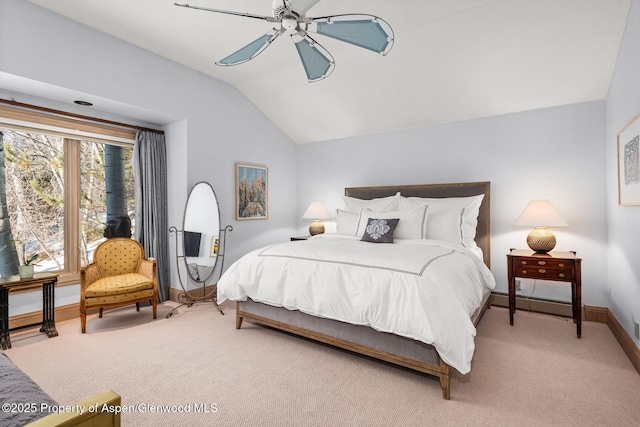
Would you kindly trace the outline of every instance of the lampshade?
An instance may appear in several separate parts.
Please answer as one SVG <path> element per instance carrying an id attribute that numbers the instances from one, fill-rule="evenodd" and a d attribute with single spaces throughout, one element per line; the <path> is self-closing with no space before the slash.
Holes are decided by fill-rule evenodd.
<path id="1" fill-rule="evenodd" d="M 322 202 L 314 201 L 309 206 L 303 215 L 303 218 L 308 219 L 326 219 L 331 217 L 328 211 Z"/>
<path id="2" fill-rule="evenodd" d="M 531 249 L 538 253 L 546 253 L 552 250 L 556 244 L 556 239 L 552 232 L 546 227 L 561 227 L 568 226 L 567 222 L 563 219 L 549 200 L 531 200 L 514 224 L 517 226 L 527 226 L 536 227 L 531 231 L 527 237 L 527 243 Z"/>
<path id="3" fill-rule="evenodd" d="M 313 223 L 309 226 L 309 233 L 312 235 L 320 234 L 324 233 L 325 229 L 324 225 L 318 220 L 322 219 L 326 219 L 331 217 L 328 211 L 322 202 L 315 201 L 311 203 L 303 215 L 303 218 L 308 219 L 314 219 Z"/>
<path id="4" fill-rule="evenodd" d="M 551 227 L 558 227 L 569 226 L 561 216 L 549 200 L 533 200 L 532 199 L 518 218 L 515 223 L 516 226 Z"/>

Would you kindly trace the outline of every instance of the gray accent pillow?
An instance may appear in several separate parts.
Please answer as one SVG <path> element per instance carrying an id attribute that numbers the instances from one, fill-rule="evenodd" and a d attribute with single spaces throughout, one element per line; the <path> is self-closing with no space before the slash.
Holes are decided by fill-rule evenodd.
<path id="1" fill-rule="evenodd" d="M 383 219 L 369 218 L 368 222 L 361 240 L 363 241 L 375 243 L 393 243 L 393 233 L 400 219 Z"/>

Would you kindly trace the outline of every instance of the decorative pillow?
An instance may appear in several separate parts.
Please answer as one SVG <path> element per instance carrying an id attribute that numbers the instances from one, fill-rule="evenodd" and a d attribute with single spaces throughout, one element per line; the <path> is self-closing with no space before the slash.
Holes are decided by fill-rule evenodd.
<path id="1" fill-rule="evenodd" d="M 381 219 L 369 218 L 363 236 L 361 240 L 363 241 L 375 243 L 393 243 L 393 233 L 400 219 Z"/>
<path id="2" fill-rule="evenodd" d="M 374 211 L 383 212 L 398 210 L 401 197 L 399 191 L 396 195 L 368 200 L 361 199 L 345 196 L 343 196 L 344 205 L 347 211 L 359 213 L 364 207 Z"/>
<path id="3" fill-rule="evenodd" d="M 426 227 L 428 223 L 428 206 L 424 205 L 408 211 L 374 212 L 368 209 L 363 209 L 360 214 L 359 219 L 356 236 L 362 236 L 368 223 L 369 218 L 385 219 L 396 218 L 400 219 L 394 234 L 394 238 L 405 239 L 421 239 L 425 238 Z"/>
<path id="4" fill-rule="evenodd" d="M 426 228 L 425 238 L 430 239 L 436 239 L 441 240 L 459 245 L 462 245 L 463 240 L 462 227 L 463 210 L 459 210 L 455 211 L 447 211 L 436 213 L 430 213 Z"/>
<path id="5" fill-rule="evenodd" d="M 336 228 L 336 233 L 341 234 L 345 234 L 354 236 L 357 235 L 359 221 L 360 217 L 360 213 L 356 212 L 351 212 L 339 209 L 337 209 Z"/>
<path id="6" fill-rule="evenodd" d="M 400 209 L 403 210 L 414 208 L 421 205 L 428 205 L 430 218 L 437 213 L 446 212 L 451 212 L 455 216 L 462 210 L 462 219 L 460 224 L 462 239 L 462 245 L 468 248 L 475 248 L 477 245 L 474 240 L 476 235 L 477 221 L 480 206 L 484 198 L 484 194 L 466 197 L 434 198 L 402 197 L 400 201 Z M 429 224 L 426 228 L 429 229 Z"/>

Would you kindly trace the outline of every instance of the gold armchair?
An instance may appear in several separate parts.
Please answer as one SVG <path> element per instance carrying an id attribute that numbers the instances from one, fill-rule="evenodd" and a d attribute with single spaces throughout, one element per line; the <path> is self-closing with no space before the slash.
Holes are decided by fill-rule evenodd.
<path id="1" fill-rule="evenodd" d="M 140 243 L 130 238 L 111 238 L 101 243 L 96 249 L 93 256 L 94 262 L 81 268 L 81 284 L 80 309 L 82 333 L 86 333 L 86 314 L 88 309 L 99 309 L 99 317 L 102 318 L 103 308 L 120 306 L 135 303 L 138 312 L 140 302 L 150 300 L 153 305 L 153 318 L 157 319 L 157 299 L 158 295 L 156 273 L 156 260 L 152 258 L 146 259 L 144 255 L 144 249 Z"/>

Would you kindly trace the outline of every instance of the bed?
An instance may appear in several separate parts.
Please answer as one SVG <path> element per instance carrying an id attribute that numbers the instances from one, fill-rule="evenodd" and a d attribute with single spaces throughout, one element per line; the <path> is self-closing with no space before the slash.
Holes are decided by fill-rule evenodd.
<path id="1" fill-rule="evenodd" d="M 338 234 L 315 236 L 307 240 L 273 245 L 253 251 L 234 263 L 223 275 L 218 283 L 218 301 L 236 300 L 236 328 L 241 329 L 243 320 L 274 328 L 438 377 L 444 399 L 450 399 L 450 378 L 453 368 L 464 374 L 469 372 L 474 346 L 475 328 L 486 308 L 490 307 L 490 295 L 495 283 L 489 269 L 490 251 L 490 182 L 345 188 L 345 210 L 338 210 Z M 362 230 L 374 231 L 379 223 L 395 226 L 393 245 L 361 242 Z M 442 231 L 451 229 L 453 223 L 460 235 L 451 237 Z M 441 212 L 443 206 L 454 206 L 454 211 Z M 291 275 L 280 276 L 283 271 Z"/>

